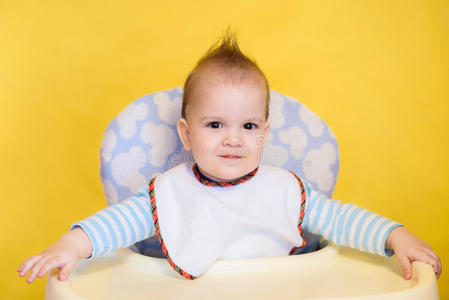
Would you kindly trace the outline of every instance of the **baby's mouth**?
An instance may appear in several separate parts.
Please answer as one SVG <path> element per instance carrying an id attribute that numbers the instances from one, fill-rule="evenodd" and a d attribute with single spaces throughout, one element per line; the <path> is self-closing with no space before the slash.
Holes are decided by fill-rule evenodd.
<path id="1" fill-rule="evenodd" d="M 243 155 L 227 154 L 222 154 L 224 155 L 219 155 L 219 157 L 226 159 L 238 159 L 245 158 L 247 157 Z"/>

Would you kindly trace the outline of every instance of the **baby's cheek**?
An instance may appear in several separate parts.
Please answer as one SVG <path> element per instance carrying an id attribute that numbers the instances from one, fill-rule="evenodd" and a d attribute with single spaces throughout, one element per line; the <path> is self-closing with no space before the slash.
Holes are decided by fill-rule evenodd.
<path id="1" fill-rule="evenodd" d="M 200 151 L 193 154 L 195 161 L 199 164 L 200 168 L 209 170 L 214 168 L 216 165 L 216 154 L 214 150 L 212 149 L 208 149 L 210 150 L 203 149 L 203 151 Z"/>
<path id="2" fill-rule="evenodd" d="M 213 143 L 211 143 L 211 139 L 206 136 L 205 137 L 199 140 L 195 140 L 195 141 L 192 146 L 192 152 L 199 156 L 202 155 L 207 155 L 213 152 L 214 146 L 213 148 Z"/>
<path id="3" fill-rule="evenodd" d="M 255 147 L 251 149 L 249 149 L 247 157 L 248 161 L 249 164 L 257 166 L 260 162 L 262 158 L 263 154 L 263 148 L 259 148 Z"/>
<path id="4" fill-rule="evenodd" d="M 254 151 L 262 151 L 265 146 L 267 143 L 267 137 L 262 133 L 264 132 L 255 132 L 251 138 L 251 142 L 249 146 Z"/>

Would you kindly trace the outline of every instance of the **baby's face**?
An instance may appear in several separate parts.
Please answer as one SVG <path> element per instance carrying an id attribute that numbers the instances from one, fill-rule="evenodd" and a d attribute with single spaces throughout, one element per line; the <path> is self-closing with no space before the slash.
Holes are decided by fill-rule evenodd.
<path id="1" fill-rule="evenodd" d="M 178 132 L 186 150 L 191 150 L 200 170 L 205 176 L 218 181 L 228 181 L 245 175 L 253 170 L 259 165 L 269 125 L 265 118 L 266 97 L 264 87 L 258 80 L 248 79 L 238 82 L 218 80 L 217 75 L 211 75 L 198 83 L 186 110 L 186 119 L 178 120 Z"/>

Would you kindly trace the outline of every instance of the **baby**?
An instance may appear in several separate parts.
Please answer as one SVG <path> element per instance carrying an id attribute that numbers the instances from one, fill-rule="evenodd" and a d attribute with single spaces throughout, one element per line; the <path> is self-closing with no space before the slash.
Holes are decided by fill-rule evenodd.
<path id="1" fill-rule="evenodd" d="M 403 269 L 405 279 L 411 279 L 411 262 L 416 260 L 430 264 L 438 278 L 442 269 L 440 260 L 428 244 L 409 233 L 403 226 L 390 220 L 352 205 L 328 199 L 302 178 L 282 169 L 260 164 L 264 140 L 269 130 L 268 116 L 269 88 L 266 77 L 253 60 L 241 53 L 234 37 L 228 33 L 219 44 L 214 45 L 198 63 L 186 80 L 184 87 L 182 117 L 177 124 L 178 134 L 185 149 L 191 151 L 195 161 L 194 165 L 181 164 L 154 178 L 134 196 L 103 210 L 76 224 L 53 245 L 41 253 L 25 260 L 18 269 L 21 278 L 30 272 L 26 282 L 32 282 L 54 268 L 60 269 L 58 279 L 66 281 L 80 259 L 94 257 L 156 235 L 171 266 L 183 277 L 193 279 L 202 274 L 218 259 L 289 255 L 297 248 L 305 246 L 304 230 L 320 235 L 335 243 L 386 256 L 396 255 Z"/>

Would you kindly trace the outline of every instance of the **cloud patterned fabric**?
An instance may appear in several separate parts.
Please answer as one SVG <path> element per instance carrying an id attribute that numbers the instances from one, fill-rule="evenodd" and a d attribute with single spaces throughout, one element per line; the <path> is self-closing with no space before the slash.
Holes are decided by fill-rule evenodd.
<path id="1" fill-rule="evenodd" d="M 130 104 L 112 120 L 105 132 L 100 151 L 101 175 L 104 192 L 108 205 L 116 204 L 134 194 L 139 186 L 148 184 L 150 179 L 181 163 L 194 161 L 191 152 L 185 151 L 177 135 L 176 122 L 181 117 L 182 95 L 183 89 L 179 87 L 170 90 L 153 93 L 140 98 Z M 271 89 L 270 94 L 270 131 L 267 139 L 258 141 L 265 145 L 262 163 L 280 167 L 292 171 L 312 184 L 313 187 L 331 198 L 335 185 L 339 169 L 339 152 L 336 138 L 328 126 L 316 115 L 293 97 L 283 95 Z M 140 252 L 152 256 L 158 256 L 158 242 L 143 241 L 137 244 Z"/>

